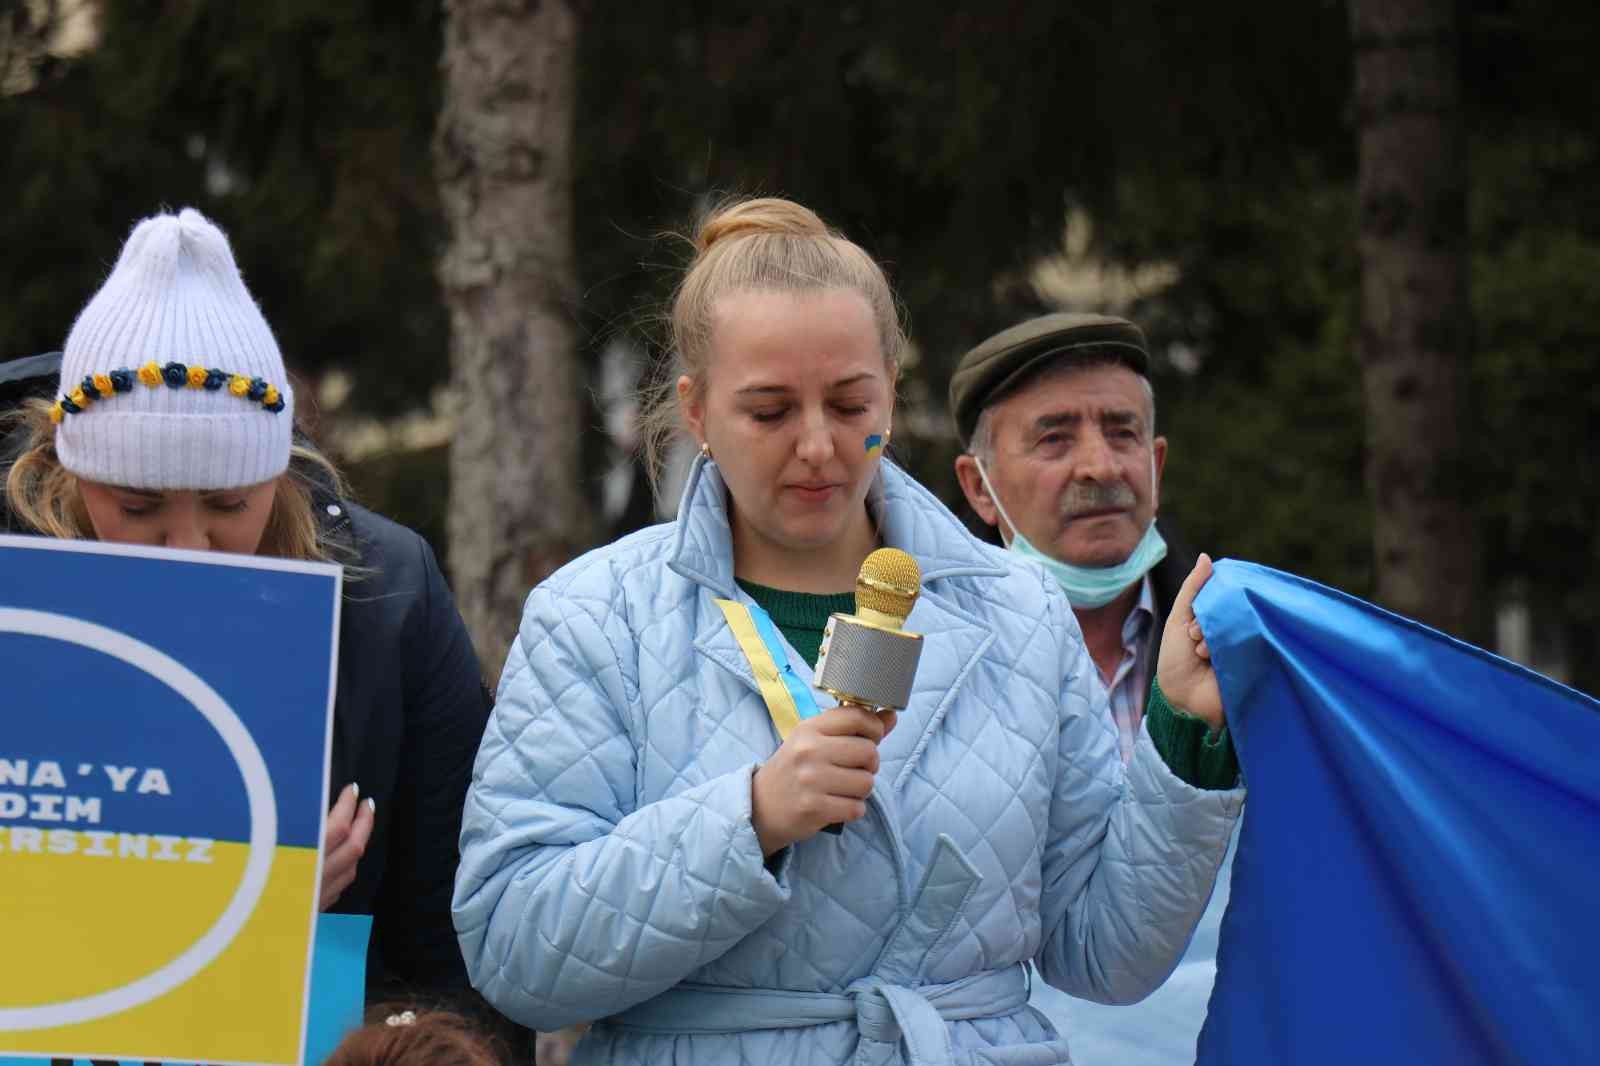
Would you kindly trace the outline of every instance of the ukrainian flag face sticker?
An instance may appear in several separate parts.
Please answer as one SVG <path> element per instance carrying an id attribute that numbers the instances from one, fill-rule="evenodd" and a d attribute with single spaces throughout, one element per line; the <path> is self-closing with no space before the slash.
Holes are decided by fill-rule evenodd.
<path id="1" fill-rule="evenodd" d="M 0 659 L 23 666 L 8 675 L 0 736 L 0 937 L 10 961 L 0 969 L 0 1053 L 197 1062 L 299 1063 L 324 803 L 338 576 L 331 567 L 256 567 L 193 555 L 55 550 L 0 538 Z"/>

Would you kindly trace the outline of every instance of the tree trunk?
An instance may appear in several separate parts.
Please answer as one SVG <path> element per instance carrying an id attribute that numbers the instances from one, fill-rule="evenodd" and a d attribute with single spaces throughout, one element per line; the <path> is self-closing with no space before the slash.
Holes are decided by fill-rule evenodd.
<path id="1" fill-rule="evenodd" d="M 529 589 L 588 544 L 591 524 L 580 475 L 584 398 L 576 358 L 572 167 L 578 21 L 569 0 L 446 0 L 443 101 L 434 146 L 435 166 L 451 239 L 437 271 L 452 320 L 451 368 L 456 427 L 450 453 L 449 556 L 457 602 L 490 681 L 498 676 Z"/>
<path id="2" fill-rule="evenodd" d="M 1463 380 L 1471 334 L 1468 282 L 1465 155 L 1461 117 L 1459 64 L 1454 0 L 1350 0 L 1350 12 L 1355 60 L 1355 107 L 1359 154 L 1359 249 L 1362 275 L 1359 350 L 1366 409 L 1367 485 L 1374 507 L 1377 598 L 1393 609 L 1460 636 L 1478 636 L 1475 536 L 1467 505 L 1466 465 L 1462 456 Z"/>

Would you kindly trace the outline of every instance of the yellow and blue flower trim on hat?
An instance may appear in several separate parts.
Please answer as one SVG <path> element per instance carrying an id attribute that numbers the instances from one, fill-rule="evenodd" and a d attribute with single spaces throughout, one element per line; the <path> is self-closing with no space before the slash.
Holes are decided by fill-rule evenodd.
<path id="1" fill-rule="evenodd" d="M 285 409 L 285 403 L 278 387 L 258 377 L 252 377 L 214 368 L 171 362 L 161 365 L 151 361 L 137 368 L 124 368 L 89 375 L 62 395 L 50 409 L 52 423 L 60 424 L 66 415 L 80 413 L 98 401 L 132 391 L 136 382 L 151 388 L 198 389 L 215 392 L 225 388 L 231 395 L 259 405 L 265 412 L 278 413 Z"/>

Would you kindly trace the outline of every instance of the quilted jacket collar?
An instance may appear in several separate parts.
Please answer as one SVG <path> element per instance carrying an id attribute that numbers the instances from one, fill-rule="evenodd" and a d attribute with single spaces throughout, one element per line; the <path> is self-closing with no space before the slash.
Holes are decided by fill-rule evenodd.
<path id="1" fill-rule="evenodd" d="M 885 545 L 904 549 L 918 561 L 925 583 L 948 577 L 969 576 L 999 577 L 1006 572 L 933 494 L 886 458 L 868 494 L 867 504 Z M 669 565 L 676 573 L 706 586 L 724 598 L 738 598 L 733 575 L 733 551 L 726 488 L 714 461 L 698 456 L 690 472 L 679 507 L 674 546 Z"/>

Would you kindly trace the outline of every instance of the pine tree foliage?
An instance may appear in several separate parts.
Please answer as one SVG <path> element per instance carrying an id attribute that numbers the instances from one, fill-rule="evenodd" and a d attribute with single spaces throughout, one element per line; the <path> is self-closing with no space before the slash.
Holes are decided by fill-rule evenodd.
<path id="1" fill-rule="evenodd" d="M 804 200 L 889 263 L 919 346 L 901 404 L 936 416 L 952 362 L 985 332 L 1041 307 L 1027 280 L 1037 258 L 1058 248 L 1070 209 L 1094 219 L 1094 253 L 1113 262 L 1174 264 L 1178 281 L 1132 305 L 1156 345 L 1161 427 L 1173 440 L 1165 505 L 1198 545 L 1296 570 L 1367 596 L 1375 591 L 1357 362 L 1356 173 L 1351 46 L 1342 2 L 1199 5 L 1142 0 L 965 4 L 644 3 L 583 4 L 575 187 L 578 321 L 585 371 L 613 338 L 660 339 L 654 323 L 683 247 L 660 239 L 720 192 L 778 192 Z M 379 412 L 412 408 L 447 380 L 447 322 L 434 274 L 444 237 L 428 149 L 439 107 L 440 5 L 421 1 L 237 4 L 103 0 L 101 46 L 80 58 L 32 54 L 32 87 L 0 96 L 0 288 L 0 358 L 57 347 L 134 221 L 161 205 L 196 204 L 223 223 L 291 362 L 310 377 L 336 365 L 355 375 L 354 405 Z M 1600 406 L 1592 368 L 1600 309 L 1589 293 L 1600 262 L 1600 134 L 1591 106 L 1593 57 L 1600 52 L 1600 8 L 1583 0 L 1472 0 L 1460 6 L 1473 317 L 1466 439 L 1485 599 L 1521 596 L 1558 632 L 1580 685 L 1600 688 L 1600 485 L 1586 455 Z M 951 499 L 949 437 L 896 434 L 900 457 Z M 443 489 L 436 474 L 384 497 L 401 502 Z"/>

